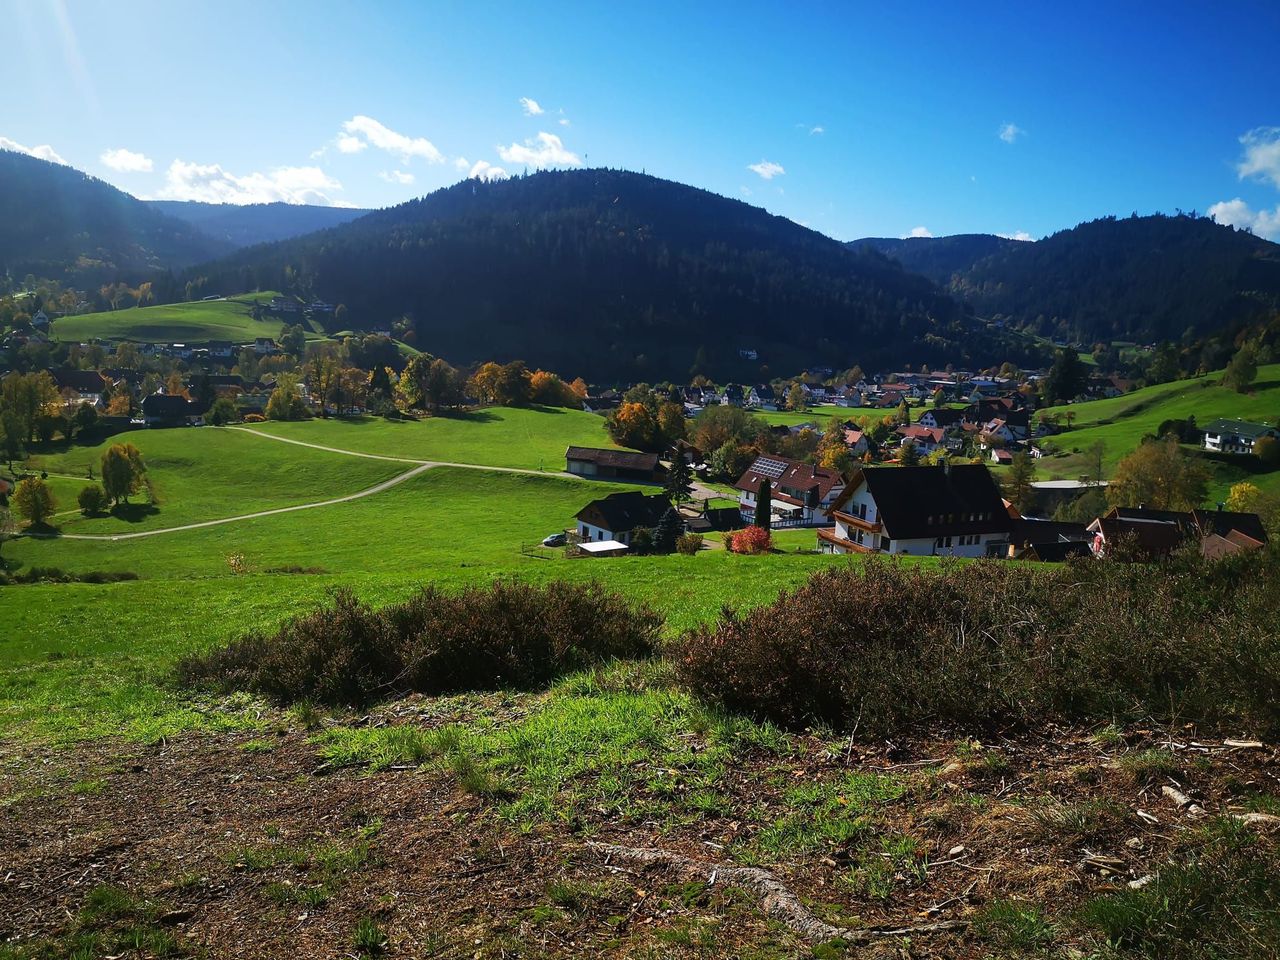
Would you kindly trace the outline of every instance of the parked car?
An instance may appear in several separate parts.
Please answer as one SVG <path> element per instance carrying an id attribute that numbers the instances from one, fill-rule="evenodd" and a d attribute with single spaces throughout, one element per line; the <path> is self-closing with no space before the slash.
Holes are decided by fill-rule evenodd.
<path id="1" fill-rule="evenodd" d="M 565 533 L 561 532 L 559 533 L 554 533 L 548 536 L 542 541 L 542 545 L 546 547 L 560 547 L 566 545 L 567 541 L 567 537 Z"/>

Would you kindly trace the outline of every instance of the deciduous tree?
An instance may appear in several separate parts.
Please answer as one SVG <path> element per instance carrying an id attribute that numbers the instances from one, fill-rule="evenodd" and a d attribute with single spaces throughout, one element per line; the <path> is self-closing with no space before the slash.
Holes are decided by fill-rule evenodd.
<path id="1" fill-rule="evenodd" d="M 1034 494 L 1033 484 L 1036 470 L 1034 461 L 1028 453 L 1018 452 L 1013 455 L 1010 468 L 1004 479 L 1004 496 L 1022 512 L 1030 508 Z"/>
<path id="2" fill-rule="evenodd" d="M 56 501 L 50 489 L 44 480 L 38 477 L 29 477 L 19 482 L 13 495 L 13 505 L 17 512 L 33 526 L 40 527 L 56 510 Z"/>
<path id="3" fill-rule="evenodd" d="M 1184 453 L 1174 436 L 1159 440 L 1149 440 L 1141 444 L 1138 449 L 1120 461 L 1107 490 L 1107 501 L 1114 506 L 1144 506 L 1162 510 L 1188 511 L 1198 508 L 1205 499 L 1211 474 L 1203 462 Z"/>
<path id="4" fill-rule="evenodd" d="M 102 457 L 100 474 L 103 488 L 108 498 L 115 504 L 123 503 L 127 504 L 129 496 L 137 492 L 142 488 L 147 468 L 139 450 L 132 443 L 112 444 Z"/>

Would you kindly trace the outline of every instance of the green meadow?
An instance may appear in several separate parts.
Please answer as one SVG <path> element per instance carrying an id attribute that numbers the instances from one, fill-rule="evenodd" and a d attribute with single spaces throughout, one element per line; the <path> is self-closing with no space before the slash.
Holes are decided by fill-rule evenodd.
<path id="1" fill-rule="evenodd" d="M 270 318 L 257 321 L 250 315 L 254 302 L 265 303 L 278 294 L 268 291 L 221 300 L 139 307 L 65 317 L 54 321 L 51 334 L 57 339 L 80 341 L 94 339 L 148 342 L 205 342 L 213 340 L 244 342 L 260 337 L 278 337 L 285 323 L 282 319 Z M 300 323 L 307 329 L 308 323 L 299 316 L 292 323 Z M 310 335 L 320 336 L 317 330 Z"/>
<path id="2" fill-rule="evenodd" d="M 560 472 L 565 468 L 564 452 L 569 445 L 610 448 L 615 447 L 604 430 L 602 417 L 579 410 L 544 407 L 527 409 L 509 408 L 486 408 L 453 416 L 428 418 L 420 421 L 395 421 L 372 417 L 257 424 L 252 428 L 279 437 L 373 455 Z"/>
<path id="3" fill-rule="evenodd" d="M 68 572 L 128 572 L 140 579 L 110 584 L 41 584 L 0 588 L 0 737 L 59 742 L 111 733 L 149 740 L 185 729 L 255 724 L 257 713 L 193 702 L 170 687 L 167 675 L 177 657 L 277 623 L 347 585 L 374 604 L 402 598 L 424 582 L 454 587 L 508 576 L 531 581 L 596 579 L 664 612 L 671 635 L 713 617 L 723 605 L 746 606 L 765 602 L 822 566 L 848 560 L 793 552 L 813 543 L 812 532 L 788 532 L 780 554 L 746 558 L 714 548 L 697 555 L 573 560 L 537 544 L 548 533 L 564 529 L 587 501 L 627 486 L 546 475 L 439 466 L 384 491 L 344 503 L 201 528 L 122 540 L 21 539 L 5 544 L 4 556 L 19 569 L 54 566 Z M 145 454 L 161 503 L 141 519 L 56 517 L 63 533 L 108 536 L 346 495 L 412 469 L 412 465 L 325 452 L 225 428 L 137 431 L 126 436 Z M 545 453 L 550 468 L 559 469 L 567 440 L 604 445 L 599 417 L 572 412 L 498 410 L 492 417 L 402 424 L 320 422 L 269 426 L 322 445 L 392 456 L 466 462 L 470 453 L 507 467 L 534 468 Z M 39 457 L 61 497 L 72 499 L 100 446 L 74 446 Z"/>
<path id="4" fill-rule="evenodd" d="M 1157 430 L 1163 421 L 1194 416 L 1201 427 L 1220 417 L 1275 423 L 1280 415 L 1280 364 L 1261 366 L 1251 390 L 1242 394 L 1220 386 L 1221 372 L 1145 388 L 1117 397 L 1048 408 L 1045 415 L 1057 415 L 1062 425 L 1069 410 L 1073 415 L 1072 427 L 1049 439 L 1050 444 L 1064 455 L 1042 459 L 1037 466 L 1044 477 L 1074 478 L 1085 472 L 1088 457 L 1083 453 L 1098 443 L 1102 443 L 1104 473 L 1110 476 L 1118 462 Z M 1210 493 L 1212 499 L 1223 499 L 1231 484 L 1247 479 L 1264 489 L 1280 492 L 1280 471 L 1253 473 L 1238 464 L 1209 461 L 1215 477 Z"/>

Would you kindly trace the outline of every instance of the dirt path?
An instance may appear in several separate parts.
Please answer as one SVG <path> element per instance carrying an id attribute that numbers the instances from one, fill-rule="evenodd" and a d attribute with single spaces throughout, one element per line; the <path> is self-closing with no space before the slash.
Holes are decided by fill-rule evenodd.
<path id="1" fill-rule="evenodd" d="M 121 541 L 205 528 L 292 512 L 346 503 L 382 492 L 432 468 L 436 464 L 420 464 L 412 469 L 367 489 L 338 498 L 260 511 L 248 514 L 186 524 L 173 527 L 113 535 L 65 534 L 44 535 L 38 534 L 26 534 L 31 537 L 43 539 L 63 539 L 97 541 Z"/>
<path id="2" fill-rule="evenodd" d="M 337 454 L 386 461 L 417 464 L 429 467 L 447 467 L 514 474 L 552 477 L 562 479 L 585 480 L 590 479 L 562 471 L 549 471 L 437 460 L 424 460 L 380 455 L 347 450 L 274 435 L 247 427 L 231 427 L 231 429 L 276 441 L 306 447 Z"/>

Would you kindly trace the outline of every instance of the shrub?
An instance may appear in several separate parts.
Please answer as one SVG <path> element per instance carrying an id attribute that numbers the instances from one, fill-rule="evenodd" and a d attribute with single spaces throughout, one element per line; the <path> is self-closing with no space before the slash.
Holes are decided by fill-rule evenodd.
<path id="1" fill-rule="evenodd" d="M 77 498 L 78 505 L 83 515 L 87 517 L 100 514 L 105 512 L 109 504 L 106 493 L 99 484 L 91 484 L 82 488 Z"/>
<path id="2" fill-rule="evenodd" d="M 772 540 L 770 531 L 758 526 L 749 526 L 740 531 L 725 536 L 726 549 L 731 552 L 752 555 L 766 554 L 772 550 Z"/>
<path id="3" fill-rule="evenodd" d="M 235 421 L 240 415 L 234 402 L 229 397 L 221 397 L 216 400 L 205 418 L 205 422 L 214 426 L 221 426 Z"/>
<path id="4" fill-rule="evenodd" d="M 680 554 L 688 556 L 696 555 L 702 547 L 704 540 L 703 534 L 693 533 L 683 533 L 676 541 L 676 549 Z"/>
<path id="5" fill-rule="evenodd" d="M 1045 716 L 1104 719 L 1169 715 L 1218 723 L 1241 722 L 1259 729 L 1280 730 L 1280 652 L 1274 644 L 1274 600 L 1268 596 L 1279 572 L 1276 553 L 1261 551 L 1212 565 L 1190 554 L 1156 566 L 1090 560 L 1036 572 L 994 561 L 926 567 L 885 560 L 817 573 L 803 586 L 745 614 L 724 611 L 717 622 L 688 631 L 673 648 L 680 677 L 697 693 L 721 705 L 796 727 L 816 720 L 875 733 L 926 722 L 1041 722 Z"/>
<path id="6" fill-rule="evenodd" d="M 656 643 L 662 621 L 658 615 L 594 584 L 582 585 L 555 582 L 545 586 L 502 582 L 449 594 L 429 585 L 406 601 L 374 611 L 347 590 L 336 591 L 332 603 L 285 622 L 274 634 L 252 633 L 211 654 L 183 659 L 176 670 L 184 685 L 257 692 L 283 704 L 302 701 L 358 707 L 411 692 L 438 693 L 509 686 L 526 687 L 544 683 L 561 674 L 617 658 L 649 655 Z"/>

